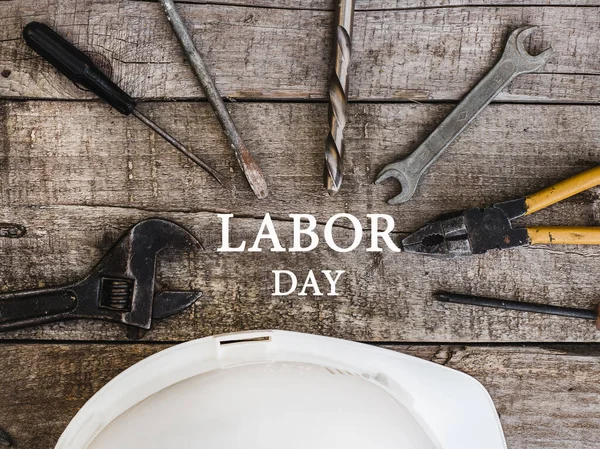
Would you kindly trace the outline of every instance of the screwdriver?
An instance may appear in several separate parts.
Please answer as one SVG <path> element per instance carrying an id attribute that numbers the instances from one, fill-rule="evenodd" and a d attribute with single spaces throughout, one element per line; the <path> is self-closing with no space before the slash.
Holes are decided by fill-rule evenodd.
<path id="1" fill-rule="evenodd" d="M 37 53 L 76 84 L 84 87 L 95 94 L 119 112 L 125 115 L 133 115 L 216 179 L 222 185 L 228 189 L 229 184 L 225 177 L 205 162 L 195 155 L 187 148 L 137 109 L 135 100 L 114 83 L 96 66 L 90 58 L 45 24 L 37 22 L 31 22 L 24 27 L 23 36 L 27 44 Z"/>
<path id="2" fill-rule="evenodd" d="M 443 302 L 471 305 L 521 311 L 562 316 L 595 321 L 597 329 L 600 330 L 600 303 L 596 309 L 583 309 L 577 308 L 556 306 L 544 304 L 509 300 L 503 300 L 479 296 L 465 295 L 445 292 L 441 292 L 434 295 L 436 300 Z"/>

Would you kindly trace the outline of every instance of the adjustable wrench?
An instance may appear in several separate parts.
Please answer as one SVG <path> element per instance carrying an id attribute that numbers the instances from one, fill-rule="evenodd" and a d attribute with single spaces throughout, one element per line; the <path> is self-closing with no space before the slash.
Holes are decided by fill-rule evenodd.
<path id="1" fill-rule="evenodd" d="M 390 178 L 396 178 L 401 185 L 402 190 L 400 194 L 388 200 L 389 204 L 400 204 L 409 200 L 414 194 L 421 178 L 427 170 L 439 157 L 442 153 L 479 114 L 497 95 L 504 87 L 520 74 L 535 72 L 543 66 L 552 53 L 552 49 L 548 48 L 537 56 L 530 55 L 524 46 L 524 40 L 535 31 L 537 27 L 527 26 L 515 30 L 509 37 L 502 57 L 494 67 L 414 152 L 405 159 L 387 165 L 379 174 L 374 184 L 379 184 Z"/>
<path id="2" fill-rule="evenodd" d="M 125 234 L 84 279 L 66 286 L 0 294 L 0 332 L 68 319 L 95 319 L 117 322 L 141 329 L 150 329 L 153 320 L 171 316 L 191 306 L 203 294 L 198 291 L 156 291 L 156 271 L 157 259 L 162 252 L 169 249 L 184 251 L 202 247 L 197 239 L 184 228 L 172 222 L 161 219 L 147 219 L 136 224 Z"/>

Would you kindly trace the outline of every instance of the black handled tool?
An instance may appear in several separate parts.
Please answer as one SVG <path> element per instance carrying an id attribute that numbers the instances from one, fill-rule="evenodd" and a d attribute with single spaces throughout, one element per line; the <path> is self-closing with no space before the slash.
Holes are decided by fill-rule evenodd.
<path id="1" fill-rule="evenodd" d="M 1 429 L 0 430 L 0 446 L 7 447 L 11 447 L 12 445 L 12 441 L 9 435 Z"/>
<path id="2" fill-rule="evenodd" d="M 0 223 L 0 237 L 15 238 L 19 238 L 24 236 L 26 232 L 26 228 L 21 225 L 10 223 Z"/>
<path id="3" fill-rule="evenodd" d="M 195 155 L 187 148 L 137 109 L 135 100 L 116 85 L 98 68 L 94 64 L 90 58 L 45 24 L 37 22 L 30 22 L 23 30 L 23 36 L 27 44 L 36 52 L 72 81 L 88 89 L 124 115 L 132 114 L 181 152 L 211 175 L 222 185 L 228 188 L 229 184 L 225 177 Z"/>
<path id="4" fill-rule="evenodd" d="M 160 219 L 147 219 L 133 226 L 105 256 L 85 279 L 66 286 L 0 294 L 0 331 L 38 325 L 61 320 L 80 318 L 106 320 L 125 324 L 141 329 L 150 329 L 152 320 L 168 317 L 187 308 L 201 296 L 201 291 L 167 291 L 155 293 L 155 271 L 158 254 L 168 249 L 189 250 L 202 245 L 186 230 L 173 222 Z"/>
<path id="5" fill-rule="evenodd" d="M 492 298 L 443 292 L 439 292 L 434 296 L 438 301 L 462 304 L 522 311 L 562 316 L 595 321 L 599 331 L 600 329 L 600 303 L 597 309 L 584 309 L 558 306 L 510 300 L 503 300 Z"/>

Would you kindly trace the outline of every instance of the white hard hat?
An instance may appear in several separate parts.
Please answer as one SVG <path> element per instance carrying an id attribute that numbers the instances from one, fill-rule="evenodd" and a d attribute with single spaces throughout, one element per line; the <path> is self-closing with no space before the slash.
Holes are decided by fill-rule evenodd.
<path id="1" fill-rule="evenodd" d="M 100 390 L 77 414 L 59 440 L 56 449 L 282 449 L 343 449 L 365 448 L 392 449 L 506 449 L 504 437 L 493 403 L 484 388 L 470 376 L 424 360 L 372 346 L 319 336 L 279 331 L 259 331 L 204 338 L 176 346 L 154 355 L 128 369 Z"/>

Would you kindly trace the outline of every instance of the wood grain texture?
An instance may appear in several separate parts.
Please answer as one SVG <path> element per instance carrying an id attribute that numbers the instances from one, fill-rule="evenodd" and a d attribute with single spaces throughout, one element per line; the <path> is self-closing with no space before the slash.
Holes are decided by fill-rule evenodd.
<path id="1" fill-rule="evenodd" d="M 513 0 L 356 0 L 355 7 L 356 11 L 381 10 L 439 8 L 472 6 L 505 7 L 513 7 L 517 3 Z M 299 10 L 318 10 L 333 11 L 335 7 L 335 0 L 185 0 L 177 3 L 187 4 L 191 3 L 211 5 L 227 5 L 245 7 L 277 8 Z M 520 0 L 518 6 L 565 6 L 565 2 L 561 0 Z M 594 6 L 600 6 L 600 2 L 596 0 L 577 0 L 577 7 Z M 138 1 L 154 1 L 152 0 L 134 0 Z"/>
<path id="2" fill-rule="evenodd" d="M 72 282 L 84 276 L 129 226 L 146 217 L 161 216 L 182 223 L 203 241 L 206 251 L 164 255 L 159 262 L 159 288 L 201 289 L 205 296 L 187 311 L 158 323 L 143 337 L 147 344 L 94 344 L 90 341 L 126 340 L 126 330 L 115 324 L 83 320 L 0 334 L 0 423 L 24 449 L 50 448 L 78 409 L 104 384 L 128 366 L 176 342 L 236 330 L 279 328 L 373 342 L 433 342 L 429 345 L 393 345 L 389 347 L 464 371 L 480 380 L 495 399 L 510 449 L 591 449 L 599 446 L 600 348 L 600 336 L 590 323 L 570 319 L 435 303 L 431 293 L 441 289 L 591 309 L 598 301 L 599 251 L 593 247 L 540 246 L 506 251 L 455 261 L 404 254 L 368 252 L 368 213 L 388 213 L 396 219 L 395 240 L 442 213 L 519 197 L 600 163 L 600 134 L 595 103 L 600 102 L 600 2 L 548 0 L 357 0 L 352 64 L 345 181 L 341 194 L 330 199 L 321 187 L 322 155 L 327 123 L 326 89 L 330 59 L 334 2 L 330 0 L 188 0 L 179 5 L 223 95 L 244 101 L 229 106 L 245 141 L 267 174 L 271 195 L 267 201 L 257 201 L 249 189 L 158 4 L 151 1 L 107 0 L 0 0 L 0 96 L 9 101 L 0 102 L 0 221 L 25 223 L 29 233 L 21 240 L 0 239 L 0 292 Z M 397 191 L 397 185 L 371 185 L 382 166 L 415 149 L 453 107 L 435 102 L 460 100 L 498 59 L 509 31 L 524 24 L 541 25 L 531 42 L 533 52 L 552 44 L 556 52 L 541 73 L 519 77 L 498 97 L 498 101 L 535 104 L 497 104 L 486 110 L 429 172 L 412 202 L 397 208 L 384 202 Z M 32 53 L 19 37 L 23 26 L 31 20 L 47 22 L 102 64 L 124 88 L 138 98 L 157 100 L 139 107 L 232 179 L 237 188 L 230 194 L 133 118 L 125 118 L 96 101 L 45 101 L 91 99 Z M 365 226 L 365 240 L 353 254 L 337 254 L 322 244 L 312 253 L 217 254 L 221 229 L 215 212 L 234 212 L 231 240 L 252 242 L 265 212 L 271 213 L 283 244 L 291 244 L 290 213 L 312 213 L 319 219 L 318 235 L 332 213 L 353 212 Z M 309 269 L 345 269 L 336 297 L 273 297 L 272 269 L 290 269 L 303 278 Z M 600 188 L 595 188 L 526 219 L 527 224 L 597 226 L 600 220 Z M 346 222 L 335 227 L 335 238 L 343 245 L 353 238 Z M 514 346 L 448 346 L 444 342 L 504 342 Z M 308 103 L 277 103 L 269 100 L 302 100 Z M 17 341 L 53 339 L 57 344 Z"/>
<path id="3" fill-rule="evenodd" d="M 508 33 L 522 24 L 538 24 L 542 30 L 532 38 L 532 51 L 539 51 L 551 44 L 556 52 L 541 73 L 520 76 L 498 97 L 498 101 L 573 102 L 598 103 L 600 96 L 600 57 L 594 44 L 600 40 L 600 7 L 505 6 L 492 5 L 395 10 L 356 11 L 355 20 L 350 93 L 351 100 L 431 101 L 460 99 L 491 68 L 500 55 Z M 80 47 L 104 60 L 121 86 L 139 98 L 202 98 L 201 91 L 158 4 L 153 2 L 70 0 L 52 0 L 49 4 L 31 0 L 14 0 L 2 4 L 0 19 L 0 96 L 62 99 L 87 98 L 87 95 L 33 54 L 20 37 L 21 29 L 29 20 L 40 20 L 48 23 Z M 222 94 L 234 99 L 325 99 L 331 48 L 332 11 L 206 4 L 181 4 L 181 13 L 186 18 Z"/>
<path id="4" fill-rule="evenodd" d="M 159 215 L 185 225 L 204 242 L 206 252 L 166 256 L 160 260 L 159 286 L 166 289 L 198 289 L 204 292 L 203 298 L 189 309 L 171 318 L 158 322 L 144 338 L 155 341 L 179 341 L 223 332 L 267 328 L 278 328 L 367 341 L 600 341 L 592 323 L 572 319 L 440 304 L 433 301 L 432 292 L 443 289 L 591 308 L 597 303 L 598 250 L 579 248 L 527 248 L 470 258 L 460 262 L 406 254 L 366 253 L 365 244 L 351 254 L 334 253 L 323 244 L 310 253 L 219 253 L 215 251 L 220 242 L 220 224 L 214 215 L 205 213 L 163 213 Z M 1 287 L 6 291 L 70 282 L 82 278 L 127 227 L 154 214 L 130 209 L 83 207 L 12 208 L 30 229 L 26 239 L 0 241 L 0 256 L 5 263 L 0 268 Z M 338 286 L 339 296 L 303 296 L 273 297 L 273 269 L 289 269 L 304 279 L 310 269 L 346 270 Z M 3 339 L 58 339 L 91 340 L 126 339 L 124 329 L 115 324 L 82 321 L 50 325 L 1 334 Z M 261 223 L 255 219 L 235 219 L 232 225 L 232 243 L 252 239 Z M 291 244 L 291 225 L 287 222 L 276 222 L 283 244 Z M 351 242 L 350 230 L 340 228 L 334 232 L 341 246 Z M 322 275 L 317 275 L 320 282 L 326 285 Z M 6 209 L 1 209 L 0 217 L 6 215 Z"/>
<path id="5" fill-rule="evenodd" d="M 595 247 L 540 246 L 496 252 L 457 261 L 405 254 L 366 252 L 369 234 L 354 253 L 335 253 L 323 243 L 311 253 L 216 253 L 221 241 L 221 225 L 216 212 L 234 212 L 231 242 L 253 241 L 265 212 L 272 213 L 283 244 L 291 245 L 290 213 L 312 213 L 318 218 L 321 237 L 324 223 L 334 212 L 350 211 L 368 228 L 367 213 L 387 213 L 395 217 L 397 239 L 440 214 L 518 197 L 595 165 L 600 159 L 600 142 L 594 106 L 496 105 L 487 110 L 430 171 L 414 200 L 398 208 L 384 203 L 398 186 L 375 187 L 369 181 L 385 163 L 412 150 L 449 110 L 449 105 L 353 105 L 350 110 L 346 180 L 343 192 L 332 200 L 322 190 L 320 177 L 326 105 L 260 103 L 233 104 L 231 109 L 248 146 L 254 150 L 269 179 L 272 195 L 265 201 L 257 201 L 247 187 L 206 104 L 188 103 L 143 105 L 160 122 L 234 178 L 238 190 L 229 194 L 133 119 L 124 119 L 98 103 L 10 102 L 3 105 L 4 147 L 2 165 L 0 221 L 22 222 L 30 229 L 25 239 L 0 241 L 0 283 L 5 291 L 71 282 L 86 274 L 124 230 L 145 217 L 162 216 L 184 224 L 206 243 L 207 253 L 185 255 L 178 264 L 173 258 L 162 268 L 165 285 L 174 288 L 201 288 L 206 297 L 191 309 L 158 325 L 146 338 L 153 340 L 184 340 L 226 331 L 263 328 L 281 328 L 369 341 L 599 341 L 599 336 L 588 323 L 570 319 L 434 304 L 431 292 L 441 289 L 591 308 L 597 301 L 598 251 Z M 345 269 L 337 297 L 273 297 L 273 269 L 290 269 L 305 277 L 309 269 Z M 594 189 L 527 218 L 527 223 L 554 225 L 598 225 L 598 188 Z M 55 325 L 4 334 L 2 338 L 94 339 L 125 338 L 122 328 L 109 324 L 82 322 Z M 353 234 L 342 221 L 335 230 L 341 244 L 350 243 Z"/>
<path id="6" fill-rule="evenodd" d="M 474 376 L 488 389 L 498 410 L 510 449 L 592 449 L 598 447 L 600 440 L 597 430 L 600 420 L 596 409 L 600 387 L 600 354 L 597 347 L 581 351 L 580 347 L 559 346 L 554 348 L 450 346 L 413 346 L 399 345 L 390 348 L 442 364 Z M 0 423 L 14 438 L 18 447 L 32 449 L 47 449 L 53 447 L 61 433 L 80 407 L 101 387 L 124 369 L 145 357 L 168 347 L 167 345 L 33 345 L 1 344 L 0 350 Z M 21 385 L 16 391 L 15 384 Z"/>
<path id="7" fill-rule="evenodd" d="M 131 208 L 154 212 L 231 212 L 238 216 L 260 218 L 266 211 L 283 220 L 291 213 L 313 213 L 322 224 L 335 212 L 350 211 L 367 225 L 367 213 L 388 213 L 397 217 L 397 231 L 411 231 L 440 214 L 524 196 L 600 163 L 600 135 L 595 106 L 493 105 L 483 112 L 426 174 L 413 200 L 401 206 L 389 206 L 385 201 L 400 190 L 396 182 L 377 187 L 372 182 L 385 165 L 412 152 L 453 108 L 449 105 L 384 104 L 351 104 L 346 135 L 345 181 L 341 193 L 331 199 L 321 186 L 323 147 L 327 131 L 327 104 L 237 103 L 229 107 L 244 140 L 266 173 L 271 192 L 269 199 L 255 200 L 207 103 L 150 103 L 139 106 L 151 117 L 223 173 L 228 173 L 236 188 L 230 193 L 134 118 L 124 118 L 101 103 L 43 102 L 0 102 L 0 124 L 4 133 L 0 193 L 5 207 L 55 206 L 86 206 Z M 528 223 L 539 225 L 589 225 L 598 224 L 598 189 L 593 189 L 527 218 Z"/>

